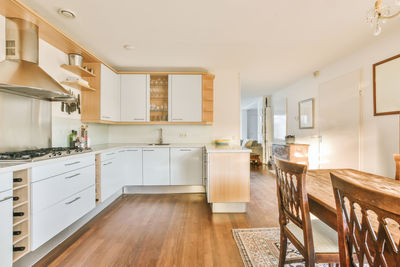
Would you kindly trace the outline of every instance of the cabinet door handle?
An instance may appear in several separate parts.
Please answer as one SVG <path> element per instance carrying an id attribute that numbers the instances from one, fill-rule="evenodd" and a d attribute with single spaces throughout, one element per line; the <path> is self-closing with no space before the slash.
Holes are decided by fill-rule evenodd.
<path id="1" fill-rule="evenodd" d="M 104 116 L 103 114 L 102 118 L 108 119 L 112 118 L 109 116 Z"/>
<path id="2" fill-rule="evenodd" d="M 142 118 L 135 118 L 132 120 L 139 121 L 144 121 L 146 119 Z"/>
<path id="3" fill-rule="evenodd" d="M 126 151 L 133 151 L 131 152 L 138 151 L 138 149 L 134 150 L 127 149 L 129 150 Z"/>
<path id="4" fill-rule="evenodd" d="M 65 179 L 71 179 L 72 178 L 80 175 L 80 173 L 75 174 L 70 176 L 65 177 Z"/>
<path id="5" fill-rule="evenodd" d="M 114 152 L 112 153 L 105 154 L 108 156 L 113 155 L 116 153 Z"/>
<path id="6" fill-rule="evenodd" d="M 6 197 L 0 200 L 0 202 L 1 202 L 5 201 L 14 197 L 11 196 L 7 196 L 9 197 Z"/>
<path id="7" fill-rule="evenodd" d="M 145 151 L 150 151 L 150 152 L 155 150 L 142 150 Z"/>
<path id="8" fill-rule="evenodd" d="M 64 203 L 67 205 L 71 204 L 76 201 L 80 199 L 81 199 L 81 197 L 77 197 L 71 201 Z"/>
<path id="9" fill-rule="evenodd" d="M 78 164 L 81 162 L 79 161 L 75 161 L 77 162 L 67 163 L 66 162 L 65 166 L 69 166 L 73 165 Z"/>
<path id="10" fill-rule="evenodd" d="M 103 166 L 106 166 L 112 164 L 114 162 L 110 162 L 103 164 Z"/>
<path id="11" fill-rule="evenodd" d="M 180 149 L 180 151 L 193 151 L 190 149 Z"/>
<path id="12" fill-rule="evenodd" d="M 171 120 L 184 120 L 181 118 L 174 118 Z"/>
<path id="13" fill-rule="evenodd" d="M 118 153 L 122 153 L 128 151 L 126 150 L 120 150 L 122 151 L 118 151 Z"/>

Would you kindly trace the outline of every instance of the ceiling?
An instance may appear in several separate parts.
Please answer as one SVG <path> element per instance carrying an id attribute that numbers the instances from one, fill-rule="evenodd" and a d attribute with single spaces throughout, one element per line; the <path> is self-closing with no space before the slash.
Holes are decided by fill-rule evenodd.
<path id="1" fill-rule="evenodd" d="M 249 98 L 270 93 L 316 70 L 340 57 L 346 56 L 362 46 L 395 30 L 400 26 L 400 18 L 386 23 L 381 36 L 373 37 L 371 28 L 365 22 L 366 13 L 373 5 L 373 1 L 359 0 L 308 0 L 304 1 L 282 0 L 278 1 L 264 0 L 204 0 L 200 1 L 188 0 L 147 0 L 143 1 L 135 0 L 126 1 L 92 0 L 88 1 L 74 0 L 21 0 L 26 4 L 107 63 L 119 70 L 205 70 L 230 69 L 240 71 L 242 87 L 242 95 Z M 68 19 L 57 14 L 59 8 L 72 9 L 78 16 L 74 19 Z M 136 49 L 128 51 L 122 47 L 126 44 L 134 45 Z"/>

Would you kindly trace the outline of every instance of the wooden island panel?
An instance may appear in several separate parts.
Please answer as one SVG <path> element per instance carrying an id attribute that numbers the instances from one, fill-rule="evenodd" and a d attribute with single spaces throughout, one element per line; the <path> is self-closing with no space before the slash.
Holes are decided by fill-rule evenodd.
<path id="1" fill-rule="evenodd" d="M 225 203 L 250 202 L 250 158 L 248 153 L 216 152 L 218 153 L 209 153 L 209 171 L 210 193 L 209 201 L 212 203 Z"/>

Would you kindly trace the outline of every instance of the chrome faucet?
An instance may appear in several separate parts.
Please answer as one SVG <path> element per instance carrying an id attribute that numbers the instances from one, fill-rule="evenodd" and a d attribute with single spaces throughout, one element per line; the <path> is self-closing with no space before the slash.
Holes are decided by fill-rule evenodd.
<path id="1" fill-rule="evenodd" d="M 163 144 L 163 129 L 162 128 L 158 129 L 160 130 L 160 133 L 159 144 Z"/>

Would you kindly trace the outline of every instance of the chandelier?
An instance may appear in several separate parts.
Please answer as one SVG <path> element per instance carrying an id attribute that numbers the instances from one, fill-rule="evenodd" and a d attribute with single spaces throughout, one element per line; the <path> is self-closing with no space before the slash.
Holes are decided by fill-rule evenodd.
<path id="1" fill-rule="evenodd" d="M 374 7 L 369 10 L 367 16 L 367 22 L 372 26 L 374 35 L 376 36 L 380 34 L 382 30 L 382 24 L 384 24 L 387 20 L 395 17 L 399 15 L 400 15 L 400 0 L 394 0 L 394 3 L 391 5 L 384 3 L 383 4 L 383 0 L 377 0 L 375 3 Z"/>

